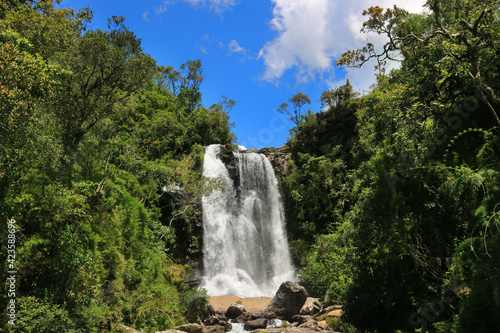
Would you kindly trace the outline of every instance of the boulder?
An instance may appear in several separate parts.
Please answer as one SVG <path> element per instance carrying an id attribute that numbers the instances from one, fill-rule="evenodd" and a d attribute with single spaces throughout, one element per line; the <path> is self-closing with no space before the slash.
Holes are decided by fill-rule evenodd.
<path id="1" fill-rule="evenodd" d="M 321 303 L 319 299 L 317 298 L 307 298 L 306 302 L 305 303 L 301 309 L 299 314 L 302 315 L 314 315 L 318 313 L 321 309 Z"/>
<path id="2" fill-rule="evenodd" d="M 226 332 L 231 331 L 232 329 L 232 324 L 229 322 L 225 322 L 224 324 L 223 322 L 223 327 L 224 327 Z"/>
<path id="3" fill-rule="evenodd" d="M 176 330 L 185 332 L 190 333 L 203 333 L 203 326 L 199 324 L 194 323 L 190 323 L 188 324 L 176 327 Z"/>
<path id="4" fill-rule="evenodd" d="M 288 319 L 299 313 L 307 298 L 307 292 L 303 287 L 293 282 L 289 281 L 282 283 L 273 299 L 271 301 L 267 308 L 263 311 L 262 316 L 269 319 L 280 317 L 278 318 Z"/>
<path id="5" fill-rule="evenodd" d="M 302 329 L 318 330 L 322 330 L 320 327 L 320 323 L 314 320 L 313 321 L 309 321 L 302 324 L 297 327 L 297 328 Z"/>
<path id="6" fill-rule="evenodd" d="M 226 331 L 230 331 L 232 329 L 232 325 L 231 324 L 225 316 L 216 314 L 215 316 L 211 316 L 203 320 L 203 325 L 208 326 L 220 326 L 224 327 Z"/>
<path id="7" fill-rule="evenodd" d="M 216 313 L 213 305 L 209 304 L 207 307 L 207 308 L 204 314 L 205 317 L 214 316 L 215 316 Z"/>
<path id="8" fill-rule="evenodd" d="M 154 333 L 185 333 L 184 331 L 174 330 L 167 330 L 165 331 L 158 331 Z"/>
<path id="9" fill-rule="evenodd" d="M 333 306 L 329 306 L 323 309 L 318 313 L 317 312 L 316 316 L 321 316 L 330 313 L 332 311 L 337 310 L 342 308 L 342 305 L 331 305 Z"/>
<path id="10" fill-rule="evenodd" d="M 315 319 L 313 316 L 305 315 L 294 315 L 290 320 L 291 323 L 297 323 L 300 325 L 308 322 L 315 321 Z"/>
<path id="11" fill-rule="evenodd" d="M 264 329 L 266 328 L 268 323 L 268 319 L 263 318 L 260 318 L 256 319 L 245 322 L 244 327 L 245 330 L 248 331 L 259 329 Z"/>
<path id="12" fill-rule="evenodd" d="M 241 304 L 233 304 L 229 306 L 225 314 L 227 318 L 234 319 L 238 317 L 244 313 L 245 311 L 246 313 L 246 308 Z"/>
<path id="13" fill-rule="evenodd" d="M 319 321 L 318 323 L 318 327 L 323 330 L 326 330 L 328 328 L 328 324 L 327 324 L 326 320 L 322 320 L 324 321 Z"/>
<path id="14" fill-rule="evenodd" d="M 203 320 L 203 325 L 208 326 L 212 326 L 221 324 L 218 318 L 214 316 L 209 316 Z"/>
<path id="15" fill-rule="evenodd" d="M 205 333 L 223 333 L 226 331 L 224 326 L 202 326 L 202 332 Z"/>
<path id="16" fill-rule="evenodd" d="M 122 324 L 115 324 L 114 326 L 118 332 L 129 333 L 144 333 L 141 331 L 135 330 L 135 329 Z"/>
<path id="17" fill-rule="evenodd" d="M 341 317 L 343 313 L 343 310 L 341 309 L 336 309 L 331 311 L 326 314 L 327 317 Z"/>
<path id="18" fill-rule="evenodd" d="M 313 329 L 292 327 L 292 328 L 287 327 L 286 330 L 285 328 L 286 333 L 318 333 L 318 329 Z M 252 333 L 261 333 L 259 332 L 265 333 L 280 333 L 284 332 L 284 328 L 278 328 L 274 329 L 260 329 L 252 331 Z M 326 333 L 330 332 L 334 333 L 336 332 L 330 331 L 324 331 L 324 333 Z"/>
<path id="19" fill-rule="evenodd" d="M 242 323 L 258 318 L 252 314 L 247 312 L 243 312 L 241 315 L 236 318 L 232 320 L 232 322 L 237 323 Z"/>

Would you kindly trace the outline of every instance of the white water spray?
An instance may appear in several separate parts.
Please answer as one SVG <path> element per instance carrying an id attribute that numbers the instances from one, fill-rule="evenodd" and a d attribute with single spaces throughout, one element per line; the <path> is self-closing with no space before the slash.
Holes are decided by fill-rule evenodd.
<path id="1" fill-rule="evenodd" d="M 220 180 L 225 187 L 220 190 L 215 190 L 209 195 L 202 198 L 204 237 L 203 241 L 204 269 L 204 281 L 202 285 L 210 296 L 231 295 L 242 297 L 273 296 L 282 282 L 296 280 L 291 262 L 285 231 L 284 215 L 277 182 L 272 166 L 263 154 L 230 152 L 233 164 L 227 166 L 221 159 L 221 145 L 211 145 L 206 148 L 203 169 L 203 176 Z"/>

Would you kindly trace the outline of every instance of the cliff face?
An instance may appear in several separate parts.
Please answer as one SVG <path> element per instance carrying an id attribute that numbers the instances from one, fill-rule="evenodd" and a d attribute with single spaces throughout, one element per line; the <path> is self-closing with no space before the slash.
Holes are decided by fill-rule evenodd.
<path id="1" fill-rule="evenodd" d="M 259 150 L 254 149 L 243 150 L 239 152 L 246 153 L 259 153 L 263 154 L 268 158 L 272 165 L 275 171 L 277 178 L 280 179 L 285 176 L 286 176 L 287 172 L 287 165 L 291 158 L 291 153 L 289 152 L 289 148 L 287 144 L 277 148 L 271 147 L 263 148 Z"/>

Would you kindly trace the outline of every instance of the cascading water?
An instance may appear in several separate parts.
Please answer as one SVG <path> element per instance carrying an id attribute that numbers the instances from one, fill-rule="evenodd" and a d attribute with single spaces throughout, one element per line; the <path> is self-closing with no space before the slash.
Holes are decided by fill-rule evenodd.
<path id="1" fill-rule="evenodd" d="M 273 296 L 282 282 L 295 279 L 285 234 L 284 215 L 277 182 L 272 166 L 263 154 L 226 151 L 230 156 L 231 163 L 224 163 L 221 157 L 223 148 L 218 144 L 206 147 L 203 168 L 203 176 L 219 180 L 223 186 L 202 199 L 204 237 L 203 241 L 204 269 L 204 279 L 203 286 L 210 296 L 231 295 L 242 297 Z"/>

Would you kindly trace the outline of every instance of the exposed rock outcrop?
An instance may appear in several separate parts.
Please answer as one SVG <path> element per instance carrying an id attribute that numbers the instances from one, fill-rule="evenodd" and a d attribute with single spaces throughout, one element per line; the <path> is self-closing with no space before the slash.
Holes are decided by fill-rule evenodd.
<path id="1" fill-rule="evenodd" d="M 225 314 L 232 305 L 242 305 L 247 309 L 234 319 L 232 319 L 232 323 L 244 323 L 244 329 L 248 331 L 257 332 L 283 332 L 283 328 L 273 325 L 272 320 L 268 320 L 261 315 L 271 303 L 272 299 L 267 297 L 241 298 L 234 296 L 217 296 L 209 298 L 210 306 L 216 312 L 212 316 L 204 320 L 204 324 L 209 326 L 229 324 L 228 319 Z M 326 320 L 327 317 L 337 317 L 342 314 L 341 305 L 330 306 L 323 309 L 319 300 L 314 298 L 307 298 L 299 313 L 286 319 L 290 322 L 286 327 L 286 333 L 305 333 L 332 332 L 328 326 Z M 231 328 L 226 328 L 227 332 Z M 303 289 L 299 285 L 299 289 Z"/>
<path id="2" fill-rule="evenodd" d="M 263 154 L 268 158 L 272 165 L 278 177 L 279 178 L 287 174 L 287 165 L 291 158 L 291 154 L 289 148 L 287 144 L 284 145 L 277 148 L 269 147 L 263 148 L 259 150 L 253 149 L 253 148 L 245 150 L 240 150 L 241 153 L 259 153 Z"/>

